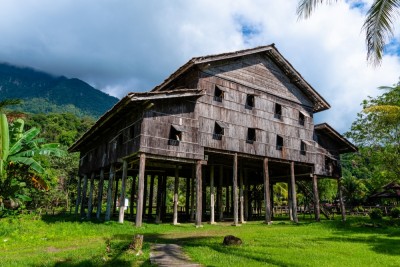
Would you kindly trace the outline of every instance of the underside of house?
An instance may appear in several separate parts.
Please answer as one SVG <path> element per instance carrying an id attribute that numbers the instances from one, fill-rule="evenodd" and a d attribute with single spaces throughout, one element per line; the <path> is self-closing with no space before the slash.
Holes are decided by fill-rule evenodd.
<path id="1" fill-rule="evenodd" d="M 173 224 L 183 220 L 194 220 L 198 226 L 205 220 L 215 221 L 230 218 L 235 225 L 249 219 L 254 209 L 255 191 L 261 192 L 262 204 L 266 223 L 270 222 L 273 215 L 272 186 L 277 183 L 287 183 L 289 190 L 289 206 L 292 220 L 297 221 L 297 208 L 296 194 L 298 190 L 309 193 L 313 200 L 315 216 L 319 220 L 320 207 L 318 193 L 317 179 L 326 178 L 341 179 L 340 154 L 358 151 L 357 148 L 326 123 L 314 125 L 313 114 L 328 109 L 329 105 L 301 76 L 273 45 L 229 53 L 193 58 L 150 92 L 128 94 L 97 121 L 95 125 L 70 147 L 69 152 L 81 152 L 77 206 L 81 206 L 81 213 L 90 217 L 93 210 L 94 199 L 93 192 L 94 183 L 98 183 L 97 206 L 97 217 L 101 216 L 101 204 L 103 197 L 103 185 L 108 179 L 106 220 L 110 219 L 113 201 L 112 194 L 114 184 L 121 180 L 120 199 L 125 200 L 127 177 L 133 177 L 129 190 L 131 198 L 131 213 L 135 212 L 136 226 L 141 226 L 143 217 L 155 210 L 156 222 L 172 220 L 168 217 L 167 189 L 167 179 L 174 179 L 174 198 L 171 215 Z M 184 209 L 179 210 L 178 195 L 181 182 L 186 184 Z M 120 201 L 119 221 L 123 221 L 125 201 Z"/>

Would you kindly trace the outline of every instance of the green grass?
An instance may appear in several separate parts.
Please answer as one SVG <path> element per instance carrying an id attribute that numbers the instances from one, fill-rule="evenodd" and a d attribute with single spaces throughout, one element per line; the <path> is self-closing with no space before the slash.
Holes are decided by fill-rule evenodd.
<path id="1" fill-rule="evenodd" d="M 287 221 L 275 221 L 273 225 L 268 226 L 260 222 L 249 222 L 239 227 L 232 226 L 228 223 L 214 225 L 204 224 L 204 227 L 196 229 L 193 224 L 180 224 L 179 226 L 147 224 L 137 230 L 130 221 L 120 225 L 116 222 L 102 223 L 76 221 L 68 217 L 44 217 L 40 219 L 30 216 L 0 219 L 0 266 L 150 266 L 149 255 L 151 243 L 179 243 L 193 260 L 207 266 L 352 266 L 398 266 L 400 261 L 400 227 L 371 227 L 367 218 L 351 218 L 345 225 L 339 221 L 324 221 L 320 223 L 304 220 L 297 226 Z M 144 234 L 143 256 L 136 256 L 127 249 L 135 233 Z M 223 237 L 229 233 L 243 239 L 243 245 L 235 247 L 222 246 Z M 112 251 L 106 251 L 108 241 Z"/>

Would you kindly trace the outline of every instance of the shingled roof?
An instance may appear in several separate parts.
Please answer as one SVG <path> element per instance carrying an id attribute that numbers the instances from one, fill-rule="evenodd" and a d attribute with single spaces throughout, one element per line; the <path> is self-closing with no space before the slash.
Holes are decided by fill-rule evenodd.
<path id="1" fill-rule="evenodd" d="M 173 81 L 190 70 L 196 65 L 241 57 L 248 55 L 258 54 L 258 53 L 267 55 L 285 74 L 305 95 L 309 97 L 314 104 L 314 112 L 322 111 L 330 108 L 330 106 L 326 100 L 310 85 L 280 53 L 276 48 L 274 44 L 264 46 L 232 52 L 198 57 L 194 57 L 169 76 L 164 82 L 154 88 L 152 91 L 162 91 Z"/>

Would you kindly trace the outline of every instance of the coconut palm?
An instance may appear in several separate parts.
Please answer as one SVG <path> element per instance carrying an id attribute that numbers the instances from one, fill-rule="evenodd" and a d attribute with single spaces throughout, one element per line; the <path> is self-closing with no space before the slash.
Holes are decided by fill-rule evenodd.
<path id="1" fill-rule="evenodd" d="M 364 23 L 362 29 L 366 31 L 367 59 L 370 62 L 374 65 L 380 65 L 385 44 L 387 40 L 393 37 L 393 21 L 398 14 L 400 7 L 400 0 L 375 0 L 366 15 L 366 18 Z M 334 2 L 338 2 L 338 0 L 300 0 L 297 10 L 298 17 L 308 19 L 318 5 L 325 4 L 330 4 Z"/>

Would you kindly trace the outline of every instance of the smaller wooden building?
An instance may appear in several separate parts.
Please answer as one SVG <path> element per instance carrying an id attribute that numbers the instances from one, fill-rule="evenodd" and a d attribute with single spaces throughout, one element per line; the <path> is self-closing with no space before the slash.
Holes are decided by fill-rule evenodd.
<path id="1" fill-rule="evenodd" d="M 79 175 L 83 180 L 83 187 L 78 200 L 83 214 L 88 203 L 87 217 L 92 214 L 94 182 L 98 183 L 98 202 L 97 216 L 100 218 L 104 179 L 108 181 L 106 220 L 110 217 L 112 187 L 118 177 L 122 184 L 121 200 L 125 198 L 125 185 L 127 176 L 136 177 L 130 189 L 136 205 L 136 225 L 141 226 L 144 213 L 143 206 L 147 203 L 152 207 L 154 182 L 157 178 L 157 221 L 163 220 L 165 212 L 166 179 L 172 176 L 175 182 L 174 190 L 173 223 L 178 223 L 178 195 L 179 183 L 183 178 L 187 183 L 185 212 L 196 218 L 196 225 L 200 225 L 207 214 L 211 223 L 226 216 L 232 217 L 234 225 L 245 221 L 252 209 L 250 197 L 253 188 L 263 188 L 265 220 L 269 224 L 272 215 L 271 186 L 279 181 L 289 183 L 291 216 L 297 222 L 296 188 L 303 186 L 301 181 L 312 181 L 313 187 L 309 190 L 314 199 L 316 220 L 319 220 L 319 203 L 317 179 L 327 177 L 341 179 L 340 154 L 354 152 L 358 149 L 326 123 L 314 125 L 313 114 L 330 108 L 326 100 L 314 90 L 279 52 L 273 44 L 229 53 L 193 58 L 168 77 L 164 82 L 147 93 L 130 93 L 99 119 L 94 126 L 72 145 L 69 151 L 81 153 Z M 120 222 L 124 215 L 123 209 L 124 201 L 120 201 Z M 150 177 L 150 194 L 147 189 L 146 177 Z M 89 197 L 87 193 L 90 178 Z"/>

